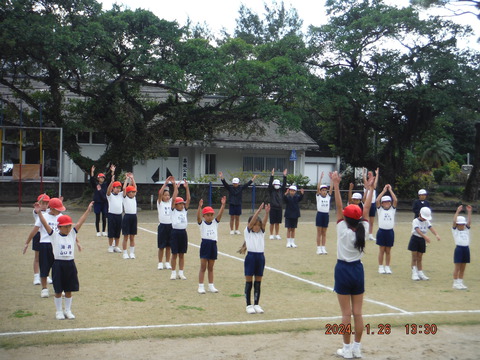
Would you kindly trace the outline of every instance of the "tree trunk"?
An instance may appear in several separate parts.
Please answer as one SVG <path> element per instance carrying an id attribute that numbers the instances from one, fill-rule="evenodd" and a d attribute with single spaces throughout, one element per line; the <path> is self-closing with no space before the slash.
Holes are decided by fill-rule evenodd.
<path id="1" fill-rule="evenodd" d="M 475 142 L 475 146 L 473 166 L 472 170 L 468 178 L 464 194 L 464 200 L 472 202 L 478 200 L 478 195 L 480 180 L 480 121 L 475 124 L 476 131 Z"/>

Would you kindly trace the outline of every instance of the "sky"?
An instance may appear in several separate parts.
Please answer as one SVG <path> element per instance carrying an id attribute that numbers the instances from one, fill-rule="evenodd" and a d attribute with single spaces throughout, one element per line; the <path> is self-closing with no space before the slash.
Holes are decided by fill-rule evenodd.
<path id="1" fill-rule="evenodd" d="M 194 24 L 206 22 L 211 30 L 215 33 L 224 28 L 231 34 L 236 25 L 235 20 L 238 16 L 238 11 L 242 3 L 260 15 L 264 14 L 264 2 L 271 4 L 271 0 L 181 0 L 172 1 L 162 0 L 99 0 L 103 5 L 103 10 L 109 10 L 114 3 L 125 6 L 130 9 L 143 8 L 151 11 L 160 18 L 171 21 L 176 21 L 181 25 L 185 25 L 189 17 Z M 325 0 L 283 0 L 286 8 L 293 7 L 298 11 L 299 18 L 303 20 L 305 29 L 310 25 L 314 25 L 318 26 L 327 23 L 324 5 Z M 459 17 L 452 17 L 452 20 L 465 24 L 470 24 L 474 29 L 479 28 L 480 21 L 473 15 L 464 15 Z M 386 4 L 399 7 L 408 6 L 410 0 L 385 0 Z M 475 43 L 480 33 L 469 42 Z M 433 13 L 434 9 L 427 12 Z M 281 0 L 277 0 L 277 3 L 281 3 Z"/>

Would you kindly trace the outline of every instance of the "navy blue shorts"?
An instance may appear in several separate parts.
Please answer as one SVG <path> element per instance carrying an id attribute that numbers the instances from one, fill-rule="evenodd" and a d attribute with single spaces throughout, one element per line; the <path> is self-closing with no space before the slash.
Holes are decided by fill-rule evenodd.
<path id="1" fill-rule="evenodd" d="M 334 272 L 334 280 L 335 278 L 334 290 L 337 294 L 344 295 L 358 295 L 363 294 L 365 290 L 364 287 L 365 283 L 364 278 L 364 269 L 363 265 L 360 260 L 352 262 L 348 262 L 340 260 L 337 260 Z"/>
<path id="2" fill-rule="evenodd" d="M 410 241 L 408 245 L 408 250 L 417 252 L 424 253 L 426 252 L 426 242 L 424 238 L 413 235 L 412 235 L 410 239 Z"/>
<path id="3" fill-rule="evenodd" d="M 329 219 L 329 213 L 325 213 L 319 212 L 317 210 L 316 219 L 316 226 L 319 227 L 327 228 L 328 227 Z"/>
<path id="4" fill-rule="evenodd" d="M 265 257 L 263 253 L 248 252 L 244 262 L 244 276 L 263 276 L 264 272 L 265 264 Z"/>
<path id="5" fill-rule="evenodd" d="M 40 232 L 37 232 L 34 236 L 32 240 L 32 250 L 36 251 L 40 251 Z"/>
<path id="6" fill-rule="evenodd" d="M 108 212 L 108 202 L 94 202 L 93 209 L 94 213 L 97 214 L 102 214 L 105 216 L 107 216 Z"/>
<path id="7" fill-rule="evenodd" d="M 297 228 L 298 222 L 298 218 L 285 218 L 285 227 L 288 228 Z"/>
<path id="8" fill-rule="evenodd" d="M 136 235 L 137 233 L 137 215 L 135 214 L 124 214 L 122 221 L 122 234 L 125 235 Z"/>
<path id="9" fill-rule="evenodd" d="M 229 207 L 229 215 L 238 215 L 238 216 L 242 214 L 242 206 L 240 205 L 234 205 L 230 204 Z"/>
<path id="10" fill-rule="evenodd" d="M 159 249 L 165 249 L 166 247 L 170 247 L 172 226 L 171 224 L 164 224 L 160 223 L 158 226 L 157 233 L 157 245 Z"/>
<path id="11" fill-rule="evenodd" d="M 459 246 L 457 245 L 454 251 L 454 263 L 470 263 L 470 251 L 469 246 Z"/>
<path id="12" fill-rule="evenodd" d="M 271 208 L 270 211 L 269 216 L 269 220 L 270 224 L 281 224 L 282 222 L 282 215 L 283 211 L 282 208 Z"/>
<path id="13" fill-rule="evenodd" d="M 187 231 L 184 229 L 172 229 L 171 234 L 171 253 L 174 254 L 183 253 L 187 253 L 188 245 L 188 238 Z"/>
<path id="14" fill-rule="evenodd" d="M 394 230 L 392 229 L 387 230 L 383 229 L 378 229 L 376 236 L 376 244 L 380 246 L 391 247 L 395 246 L 394 245 Z"/>
<path id="15" fill-rule="evenodd" d="M 375 203 L 372 203 L 370 208 L 369 211 L 369 217 L 375 217 L 376 213 L 377 210 L 376 205 Z"/>
<path id="16" fill-rule="evenodd" d="M 77 269 L 74 260 L 55 260 L 52 269 L 52 278 L 54 293 L 71 292 L 79 291 L 79 285 Z"/>
<path id="17" fill-rule="evenodd" d="M 40 277 L 47 277 L 49 274 L 55 259 L 54 258 L 52 244 L 50 243 L 40 243 L 39 258 L 40 273 Z"/>
<path id="18" fill-rule="evenodd" d="M 202 239 L 201 245 L 199 251 L 201 260 L 202 259 L 213 260 L 217 260 L 218 253 L 217 242 L 218 241 L 206 239 Z"/>
<path id="19" fill-rule="evenodd" d="M 108 216 L 108 238 L 119 238 L 121 233 L 122 223 L 122 215 L 120 214 L 115 214 L 109 213 Z"/>

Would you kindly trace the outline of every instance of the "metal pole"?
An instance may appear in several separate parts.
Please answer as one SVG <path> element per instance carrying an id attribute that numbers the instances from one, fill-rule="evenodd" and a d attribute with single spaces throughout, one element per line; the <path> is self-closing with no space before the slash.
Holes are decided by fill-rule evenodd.
<path id="1" fill-rule="evenodd" d="M 210 206 L 212 206 L 212 194 L 213 190 L 212 186 L 212 182 L 209 182 L 208 200 L 209 207 Z"/>
<path id="2" fill-rule="evenodd" d="M 62 195 L 62 188 L 63 168 L 63 128 L 60 128 L 60 142 L 59 146 L 60 150 L 59 159 L 59 197 L 63 196 Z"/>

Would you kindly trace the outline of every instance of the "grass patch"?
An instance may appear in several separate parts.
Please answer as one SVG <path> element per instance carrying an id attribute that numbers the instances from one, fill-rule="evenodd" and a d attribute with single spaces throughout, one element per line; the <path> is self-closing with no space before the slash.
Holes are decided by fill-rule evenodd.
<path id="1" fill-rule="evenodd" d="M 29 311 L 25 310 L 16 310 L 12 315 L 12 317 L 18 318 L 22 318 L 27 317 L 35 315 Z"/>
<path id="2" fill-rule="evenodd" d="M 179 310 L 191 310 L 204 311 L 206 310 L 200 307 L 189 306 L 183 305 L 181 305 L 176 308 Z"/>
<path id="3" fill-rule="evenodd" d="M 231 296 L 229 297 L 236 298 L 242 297 L 245 295 L 241 294 L 232 294 L 228 296 Z"/>
<path id="4" fill-rule="evenodd" d="M 130 298 L 122 298 L 123 301 L 128 301 L 139 302 L 143 302 L 147 301 L 143 298 L 145 296 L 143 295 L 139 295 L 141 296 L 137 296 Z"/>
<path id="5" fill-rule="evenodd" d="M 306 275 L 310 276 L 315 274 L 315 272 L 301 272 L 300 275 Z"/>

